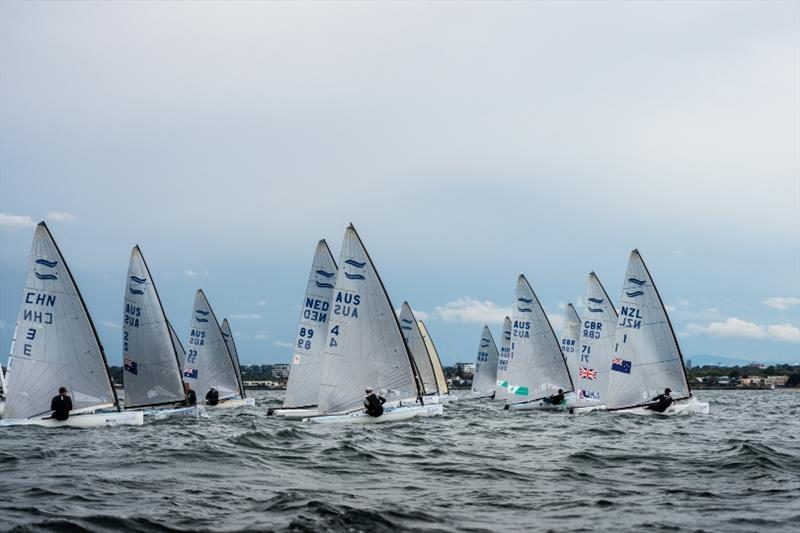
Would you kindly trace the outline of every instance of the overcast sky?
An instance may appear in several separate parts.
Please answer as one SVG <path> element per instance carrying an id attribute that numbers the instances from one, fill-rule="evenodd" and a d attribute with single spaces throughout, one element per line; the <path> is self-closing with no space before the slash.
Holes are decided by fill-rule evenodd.
<path id="1" fill-rule="evenodd" d="M 639 248 L 667 304 L 685 354 L 714 354 L 759 361 L 800 359 L 800 6 L 797 2 L 445 3 L 90 3 L 2 1 L 0 11 L 0 346 L 8 347 L 17 316 L 34 222 L 47 220 L 83 292 L 112 363 L 119 363 L 123 295 L 130 248 L 140 243 L 171 319 L 186 337 L 195 289 L 203 287 L 218 316 L 228 316 L 244 363 L 287 362 L 316 241 L 326 237 L 336 258 L 347 222 L 355 223 L 398 309 L 405 299 L 426 322 L 445 363 L 474 359 L 484 321 L 496 335 L 511 304 L 517 274 L 525 273 L 551 316 L 561 317 L 565 303 L 581 299 L 587 274 L 593 269 L 617 301 L 631 248 Z"/>

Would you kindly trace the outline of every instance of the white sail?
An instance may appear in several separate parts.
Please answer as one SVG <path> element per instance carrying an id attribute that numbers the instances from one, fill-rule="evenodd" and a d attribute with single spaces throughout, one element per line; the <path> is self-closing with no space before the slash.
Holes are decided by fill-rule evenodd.
<path id="1" fill-rule="evenodd" d="M 340 269 L 333 294 L 323 366 L 319 403 L 319 413 L 341 412 L 361 406 L 366 387 L 373 387 L 388 399 L 402 399 L 418 396 L 419 390 L 408 350 L 401 333 L 395 313 L 379 275 L 354 228 L 351 224 L 345 232 L 339 264 Z"/>
<path id="2" fill-rule="evenodd" d="M 327 327 L 330 316 L 331 299 L 338 270 L 336 263 L 325 240 L 321 240 L 317 245 L 311 268 L 303 301 L 303 305 L 297 327 L 297 333 L 283 407 L 287 408 L 315 406 L 318 402 L 322 367 L 322 359 L 326 341 Z"/>
<path id="3" fill-rule="evenodd" d="M 426 345 L 416 319 L 410 306 L 407 302 L 403 302 L 399 317 L 401 330 L 416 367 L 423 390 L 423 394 L 428 395 L 439 393 L 435 374 L 433 364 Z"/>
<path id="4" fill-rule="evenodd" d="M 431 362 L 433 366 L 439 394 L 449 394 L 449 388 L 447 384 L 446 378 L 442 364 L 434 343 L 423 321 L 419 321 L 418 325 L 429 354 Z"/>
<path id="5" fill-rule="evenodd" d="M 660 296 L 637 249 L 631 253 L 624 282 L 610 368 L 607 394 L 605 404 L 607 409 L 616 409 L 637 406 L 664 392 L 664 388 L 671 388 L 673 400 L 690 397 L 690 391 L 679 346 Z"/>
<path id="6" fill-rule="evenodd" d="M 103 351 L 90 316 L 69 269 L 45 223 L 41 222 L 35 230 L 21 307 L 14 333 L 8 367 L 5 419 L 22 419 L 49 413 L 51 400 L 62 386 L 66 387 L 76 410 L 113 406 L 118 404 Z"/>
<path id="7" fill-rule="evenodd" d="M 499 354 L 495 341 L 487 325 L 484 325 L 479 345 L 472 385 L 472 392 L 479 394 L 484 394 L 491 395 L 496 389 L 497 373 Z"/>
<path id="8" fill-rule="evenodd" d="M 579 353 L 579 347 L 581 327 L 581 321 L 573 305 L 569 302 L 566 309 L 561 330 L 560 337 L 561 348 L 574 383 L 577 382 L 579 363 L 580 358 Z"/>
<path id="9" fill-rule="evenodd" d="M 191 384 L 199 400 L 203 400 L 211 387 L 216 388 L 220 399 L 229 398 L 241 394 L 233 362 L 215 315 L 201 288 L 197 291 L 193 309 L 188 346 L 184 368 L 184 379 Z"/>
<path id="10" fill-rule="evenodd" d="M 579 345 L 575 357 L 568 357 L 568 360 L 577 362 L 573 376 L 579 402 L 604 404 L 608 383 L 611 355 L 614 345 L 614 332 L 617 320 L 617 313 L 608 295 L 593 271 L 588 276 L 583 308 L 585 316 L 581 322 Z"/>
<path id="11" fill-rule="evenodd" d="M 243 383 L 240 363 L 233 335 L 227 318 L 224 318 L 221 325 L 222 334 L 232 359 L 242 398 L 246 397 L 245 389 Z"/>
<path id="12" fill-rule="evenodd" d="M 512 321 L 512 335 L 510 351 L 510 365 L 508 373 L 509 391 L 508 403 L 532 401 L 555 394 L 560 388 L 565 392 L 572 391 L 573 387 L 560 346 L 544 310 L 530 285 L 524 275 L 520 275 L 517 284 Z"/>
<path id="13" fill-rule="evenodd" d="M 503 326 L 500 351 L 498 361 L 496 386 L 495 391 L 495 400 L 506 400 L 508 397 L 508 370 L 510 362 L 510 353 L 512 330 L 512 323 L 510 317 L 505 317 Z"/>
<path id="14" fill-rule="evenodd" d="M 151 274 L 138 245 L 132 249 L 125 289 L 122 332 L 123 340 L 123 376 L 126 408 L 141 407 L 180 402 L 184 399 L 183 383 L 181 368 L 182 361 L 171 337 L 164 310 Z"/>

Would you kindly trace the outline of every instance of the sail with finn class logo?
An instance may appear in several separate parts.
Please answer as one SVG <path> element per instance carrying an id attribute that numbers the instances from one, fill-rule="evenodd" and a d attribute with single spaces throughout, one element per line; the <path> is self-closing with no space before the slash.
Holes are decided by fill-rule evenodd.
<path id="1" fill-rule="evenodd" d="M 360 270 L 364 270 L 366 266 L 366 262 L 359 262 L 353 259 L 347 259 L 343 263 Z M 365 280 L 365 276 L 361 273 L 352 273 L 345 271 L 345 275 L 348 279 L 355 280 Z"/>
<path id="2" fill-rule="evenodd" d="M 130 293 L 134 295 L 144 295 L 145 284 L 148 280 L 145 278 L 140 278 L 131 274 L 130 279 L 133 283 L 133 285 L 129 286 Z"/>

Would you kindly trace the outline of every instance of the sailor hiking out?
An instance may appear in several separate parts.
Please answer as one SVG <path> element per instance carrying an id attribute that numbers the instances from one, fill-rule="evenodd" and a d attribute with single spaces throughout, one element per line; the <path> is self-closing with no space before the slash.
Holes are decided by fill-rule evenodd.
<path id="1" fill-rule="evenodd" d="M 68 420 L 70 412 L 73 408 L 71 397 L 67 395 L 67 389 L 63 386 L 59 388 L 59 394 L 51 399 L 51 411 L 53 412 L 52 417 L 57 420 L 61 421 Z"/>
<path id="2" fill-rule="evenodd" d="M 184 382 L 184 390 L 186 395 L 184 404 L 187 406 L 192 406 L 196 405 L 197 401 L 196 394 L 195 392 L 188 383 Z"/>
<path id="3" fill-rule="evenodd" d="M 205 399 L 207 404 L 213 406 L 217 405 L 219 402 L 219 393 L 216 388 L 212 387 L 207 393 Z"/>
<path id="4" fill-rule="evenodd" d="M 379 417 L 384 413 L 383 405 L 386 401 L 386 399 L 376 394 L 373 388 L 369 387 L 366 390 L 366 396 L 363 403 L 369 416 Z"/>
<path id="5" fill-rule="evenodd" d="M 663 394 L 657 396 L 650 401 L 654 403 L 647 404 L 646 408 L 661 413 L 665 412 L 668 407 L 672 404 L 673 400 L 670 394 L 672 392 L 670 388 L 666 388 Z"/>

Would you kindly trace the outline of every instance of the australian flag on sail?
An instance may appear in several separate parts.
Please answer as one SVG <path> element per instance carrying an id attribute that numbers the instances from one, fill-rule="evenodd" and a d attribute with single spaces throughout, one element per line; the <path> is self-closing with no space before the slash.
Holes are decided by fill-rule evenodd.
<path id="1" fill-rule="evenodd" d="M 198 374 L 198 370 L 197 369 L 189 368 L 187 367 L 184 371 L 184 377 L 193 379 L 197 379 Z"/>
<path id="2" fill-rule="evenodd" d="M 138 363 L 129 358 L 125 357 L 124 360 L 124 370 L 136 375 L 138 374 Z"/>
<path id="3" fill-rule="evenodd" d="M 615 371 L 624 373 L 629 374 L 631 373 L 631 369 L 632 363 L 629 361 L 614 357 L 612 361 L 611 369 Z"/>

